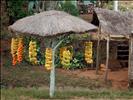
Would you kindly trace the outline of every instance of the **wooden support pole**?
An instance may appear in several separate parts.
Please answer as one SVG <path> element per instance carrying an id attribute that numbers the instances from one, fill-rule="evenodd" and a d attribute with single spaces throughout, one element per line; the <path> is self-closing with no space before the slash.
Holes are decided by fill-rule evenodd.
<path id="1" fill-rule="evenodd" d="M 128 69 L 128 73 L 129 87 L 132 88 L 133 88 L 133 37 L 130 37 L 129 42 L 129 56 Z"/>
<path id="2" fill-rule="evenodd" d="M 99 36 L 98 34 L 98 39 L 97 46 L 97 50 L 96 63 L 96 74 L 98 74 L 99 66 L 99 52 L 100 40 Z"/>
<path id="3" fill-rule="evenodd" d="M 96 60 L 96 74 L 98 74 L 99 66 L 99 55 L 100 43 L 100 38 L 101 30 L 101 26 L 99 26 L 98 35 L 97 34 L 98 39 L 97 44 L 97 51 L 96 55 L 97 53 Z"/>
<path id="4" fill-rule="evenodd" d="M 109 42 L 110 40 L 108 36 L 107 38 L 107 40 L 106 49 L 107 47 L 106 52 L 106 68 L 104 80 L 107 82 L 108 73 L 108 69 L 109 57 Z"/>
<path id="5" fill-rule="evenodd" d="M 52 69 L 50 73 L 50 89 L 49 94 L 51 98 L 54 96 L 55 90 L 55 62 L 54 64 L 55 60 L 55 54 L 56 50 L 58 47 L 63 41 L 62 39 L 60 42 L 59 41 L 57 45 L 54 45 L 54 41 L 53 40 L 52 46 L 53 50 L 52 51 Z"/>

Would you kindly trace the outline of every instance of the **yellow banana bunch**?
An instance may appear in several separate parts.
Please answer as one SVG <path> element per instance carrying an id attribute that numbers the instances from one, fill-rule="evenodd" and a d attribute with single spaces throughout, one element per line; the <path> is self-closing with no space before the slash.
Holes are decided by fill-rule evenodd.
<path id="1" fill-rule="evenodd" d="M 17 54 L 18 44 L 18 39 L 16 38 L 12 38 L 11 45 L 11 54 Z"/>
<path id="2" fill-rule="evenodd" d="M 37 64 L 37 46 L 35 41 L 30 41 L 29 46 L 29 58 L 31 63 L 36 64 Z"/>
<path id="3" fill-rule="evenodd" d="M 85 42 L 85 61 L 88 63 L 93 63 L 92 50 L 93 43 L 91 42 Z"/>
<path id="4" fill-rule="evenodd" d="M 70 65 L 70 63 L 71 59 L 72 59 L 70 50 L 64 50 L 63 52 L 62 61 L 61 59 L 61 64 L 65 66 L 63 67 L 67 67 L 67 69 Z"/>
<path id="5" fill-rule="evenodd" d="M 17 55 L 18 43 L 18 39 L 16 38 L 12 38 L 11 43 L 11 52 L 13 60 L 12 59 L 12 64 L 15 65 L 16 65 L 17 61 Z"/>
<path id="6" fill-rule="evenodd" d="M 52 66 L 52 48 L 46 48 L 45 55 L 45 67 L 47 70 L 51 70 Z"/>
<path id="7" fill-rule="evenodd" d="M 61 49 L 60 47 L 60 60 L 62 60 L 63 56 L 63 51 L 67 49 L 66 47 L 62 47 Z"/>

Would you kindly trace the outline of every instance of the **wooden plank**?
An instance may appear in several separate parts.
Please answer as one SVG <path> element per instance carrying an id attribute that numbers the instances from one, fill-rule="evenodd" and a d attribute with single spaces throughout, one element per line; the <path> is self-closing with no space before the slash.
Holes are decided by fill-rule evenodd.
<path id="1" fill-rule="evenodd" d="M 121 51 L 126 52 L 127 51 L 128 52 L 130 50 L 116 50 L 119 52 L 123 52 Z"/>
<path id="2" fill-rule="evenodd" d="M 109 37 L 107 37 L 106 50 L 106 68 L 104 80 L 107 82 L 108 73 L 108 69 L 109 59 L 109 41 L 110 41 Z"/>
<path id="3" fill-rule="evenodd" d="M 128 47 L 130 45 L 126 44 L 122 44 L 124 43 L 116 45 L 118 46 L 122 47 L 120 46 L 124 46 Z"/>
<path id="4" fill-rule="evenodd" d="M 130 55 L 118 55 L 118 57 L 123 57 L 128 56 Z"/>

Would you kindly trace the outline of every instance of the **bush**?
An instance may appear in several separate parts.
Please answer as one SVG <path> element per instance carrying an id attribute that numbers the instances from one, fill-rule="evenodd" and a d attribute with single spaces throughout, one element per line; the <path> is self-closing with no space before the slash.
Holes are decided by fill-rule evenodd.
<path id="1" fill-rule="evenodd" d="M 75 52 L 77 53 L 75 54 L 73 60 L 71 62 L 70 68 L 72 69 L 81 68 L 85 67 L 84 61 L 84 57 L 83 53 L 79 52 Z"/>

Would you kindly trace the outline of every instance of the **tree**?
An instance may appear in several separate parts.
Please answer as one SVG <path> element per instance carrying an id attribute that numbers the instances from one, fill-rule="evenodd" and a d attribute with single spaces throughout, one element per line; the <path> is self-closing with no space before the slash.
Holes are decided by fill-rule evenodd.
<path id="1" fill-rule="evenodd" d="M 38 13 L 44 11 L 56 9 L 58 8 L 58 5 L 59 1 L 55 1 L 51 0 L 47 1 L 49 0 L 30 0 L 28 4 L 28 10 L 31 14 L 36 13 Z"/>
<path id="2" fill-rule="evenodd" d="M 66 1 L 63 3 L 64 2 L 60 2 L 60 5 L 59 10 L 62 10 L 75 16 L 78 16 L 79 15 L 79 11 L 74 4 L 73 5 L 71 1 Z"/>
<path id="3" fill-rule="evenodd" d="M 27 0 L 8 0 L 10 1 L 6 0 L 7 5 L 7 9 L 9 18 L 9 24 L 15 23 L 13 22 L 16 21 L 16 20 L 21 18 L 27 16 L 28 13 L 26 7 L 27 9 L 27 5 L 25 4 L 27 4 Z"/>

